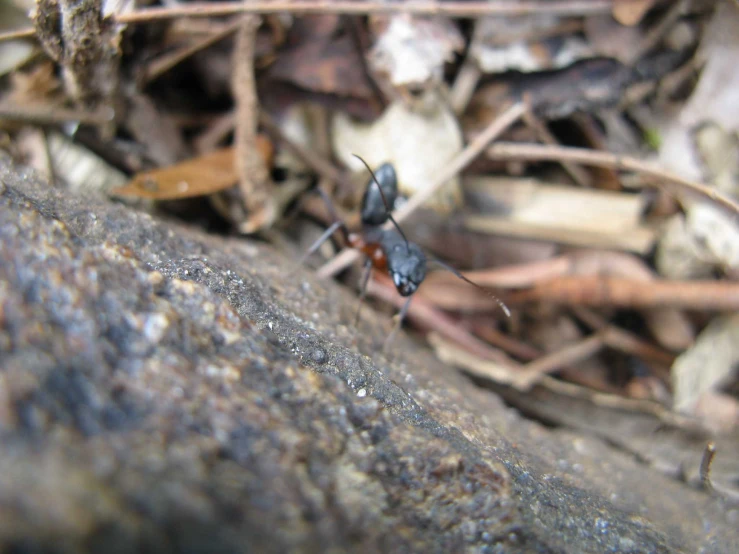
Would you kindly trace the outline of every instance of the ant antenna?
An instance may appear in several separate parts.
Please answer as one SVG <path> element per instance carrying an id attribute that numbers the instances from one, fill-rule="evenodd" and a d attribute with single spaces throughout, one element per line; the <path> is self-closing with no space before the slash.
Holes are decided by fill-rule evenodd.
<path id="1" fill-rule="evenodd" d="M 387 212 L 388 219 L 392 222 L 396 229 L 404 240 L 409 254 L 410 252 L 410 247 L 409 242 L 399 225 L 392 215 L 392 209 L 387 200 L 380 184 L 372 169 L 370 167 L 365 160 L 358 155 L 351 154 L 363 163 L 370 173 L 375 184 L 376 184 Z"/>
<path id="2" fill-rule="evenodd" d="M 505 303 L 486 289 L 462 275 L 458 270 L 442 261 L 435 258 L 430 260 L 440 266 L 444 269 L 452 273 L 457 277 L 481 290 L 488 296 L 494 300 L 508 318 L 511 316 L 510 310 Z"/>

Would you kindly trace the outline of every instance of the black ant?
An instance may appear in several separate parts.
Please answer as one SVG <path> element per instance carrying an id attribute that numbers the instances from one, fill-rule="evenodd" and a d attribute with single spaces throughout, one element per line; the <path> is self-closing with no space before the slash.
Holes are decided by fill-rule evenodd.
<path id="1" fill-rule="evenodd" d="M 309 249 L 302 259 L 301 263 L 315 251 L 338 230 L 340 229 L 345 243 L 351 247 L 359 250 L 366 255 L 360 293 L 360 307 L 365 295 L 372 268 L 388 272 L 399 294 L 408 298 L 399 313 L 396 326 L 386 340 L 385 347 L 389 345 L 408 311 L 412 296 L 424 280 L 427 270 L 427 256 L 418 245 L 408 240 L 397 222 L 392 215 L 392 208 L 398 196 L 397 176 L 393 166 L 389 163 L 382 164 L 375 173 L 363 158 L 357 155 L 352 155 L 362 162 L 370 173 L 371 177 L 367 184 L 360 206 L 360 216 L 362 224 L 362 233 L 350 233 L 344 222 L 339 219 L 328 196 L 319 186 L 318 190 L 324 199 L 334 222 Z M 494 299 L 506 315 L 510 317 L 510 311 L 502 301 L 477 284 L 465 277 L 454 268 L 437 259 L 431 259 L 432 262 L 449 271 L 459 278 L 483 291 Z M 389 220 L 393 223 L 394 229 L 385 229 L 381 226 Z M 359 309 L 355 319 L 355 326 L 359 316 Z"/>

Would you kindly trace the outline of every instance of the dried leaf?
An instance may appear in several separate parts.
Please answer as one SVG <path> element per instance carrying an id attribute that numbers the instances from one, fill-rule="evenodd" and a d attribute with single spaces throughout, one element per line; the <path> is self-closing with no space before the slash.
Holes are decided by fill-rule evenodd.
<path id="1" fill-rule="evenodd" d="M 586 18 L 584 30 L 589 43 L 595 52 L 601 56 L 614 58 L 625 64 L 633 63 L 632 56 L 633 47 L 643 38 L 643 31 L 638 27 L 621 24 L 608 15 L 596 15 Z"/>
<path id="2" fill-rule="evenodd" d="M 482 19 L 476 23 L 474 36 L 470 49 L 470 54 L 482 71 L 488 73 L 501 73 L 511 70 L 530 72 L 567 67 L 575 61 L 591 56 L 592 52 L 587 43 L 573 33 L 580 23 L 566 20 L 551 14 L 533 14 L 526 17 L 498 17 Z"/>
<path id="3" fill-rule="evenodd" d="M 30 71 L 16 72 L 11 75 L 11 88 L 6 99 L 7 101 L 19 106 L 35 103 L 44 102 L 54 102 L 53 95 L 60 89 L 60 83 L 55 74 L 54 64 L 47 61 L 34 66 Z"/>
<path id="4" fill-rule="evenodd" d="M 364 171 L 364 166 L 351 154 L 359 154 L 374 168 L 387 161 L 395 165 L 402 194 L 410 195 L 425 187 L 432 179 L 462 148 L 462 136 L 456 119 L 448 107 L 437 96 L 435 104 L 421 113 L 409 109 L 401 102 L 393 103 L 376 122 L 369 125 L 355 122 L 343 114 L 337 114 L 333 120 L 332 131 L 333 148 L 336 155 L 347 166 L 357 171 Z M 438 191 L 428 204 L 432 208 L 445 211 L 457 205 L 461 197 L 458 179 L 453 179 Z"/>
<path id="5" fill-rule="evenodd" d="M 127 96 L 129 107 L 124 125 L 125 129 L 145 148 L 146 158 L 158 166 L 168 166 L 188 157 L 189 152 L 181 131 L 170 116 L 149 97 L 132 90 Z"/>
<path id="6" fill-rule="evenodd" d="M 638 24 L 649 10 L 655 4 L 655 0 L 628 0 L 626 1 L 618 1 L 614 3 L 612 13 L 614 18 L 623 25 L 630 26 Z"/>
<path id="7" fill-rule="evenodd" d="M 212 194 L 231 187 L 236 184 L 238 178 L 234 166 L 234 153 L 233 148 L 226 148 L 175 165 L 141 173 L 135 176 L 133 180 L 123 187 L 114 190 L 110 193 L 117 196 L 131 196 L 159 200 L 169 200 L 187 198 Z"/>
<path id="8" fill-rule="evenodd" d="M 349 33 L 336 34 L 340 31 L 340 17 L 333 15 L 324 16 L 304 17 L 297 20 L 288 34 L 288 46 L 281 51 L 279 56 L 268 72 L 270 77 L 290 82 L 304 89 L 316 92 L 361 98 L 371 98 L 373 93 L 362 66 L 358 51 Z"/>
<path id="9" fill-rule="evenodd" d="M 540 240 L 549 240 L 569 244 L 599 248 L 605 247 L 633 251 L 644 254 L 650 250 L 654 241 L 654 231 L 641 224 L 641 214 L 644 208 L 644 198 L 634 194 L 592 189 L 575 189 L 571 187 L 545 184 L 532 179 L 492 178 L 483 177 L 466 179 L 464 188 L 478 200 L 478 205 L 489 205 L 502 214 L 498 215 L 469 216 L 465 218 L 465 226 L 473 231 L 507 235 Z"/>
<path id="10" fill-rule="evenodd" d="M 715 318 L 698 337 L 694 346 L 679 357 L 672 366 L 672 377 L 674 393 L 674 408 L 679 411 L 693 414 L 703 393 L 715 392 L 735 379 L 737 368 L 739 368 L 739 313 Z"/>
<path id="11" fill-rule="evenodd" d="M 449 19 L 440 17 L 431 19 L 413 17 L 406 13 L 376 20 L 386 24 L 386 28 L 380 33 L 375 45 L 369 55 L 369 63 L 378 74 L 385 76 L 393 87 L 417 87 L 429 86 L 439 82 L 443 79 L 444 64 L 454 60 L 454 55 L 464 47 L 464 41 L 458 29 Z"/>
<path id="12" fill-rule="evenodd" d="M 700 55 L 706 62 L 695 90 L 678 116 L 670 121 L 664 133 L 659 156 L 665 167 L 691 179 L 708 179 L 719 191 L 736 196 L 739 192 L 739 157 L 737 150 L 739 127 L 739 74 L 736 70 L 736 62 L 739 58 L 739 37 L 736 32 L 739 22 L 739 7 L 729 2 L 721 2 L 718 6 L 701 44 Z M 686 199 L 681 200 L 686 208 L 686 215 L 673 218 L 660 241 L 657 257 L 657 266 L 662 274 L 670 277 L 693 278 L 706 276 L 716 271 L 727 271 L 739 267 L 739 224 L 736 219 L 728 216 L 706 203 Z"/>
<path id="13" fill-rule="evenodd" d="M 86 148 L 77 144 L 62 134 L 51 132 L 47 139 L 50 159 L 54 174 L 67 183 L 72 191 L 79 193 L 92 191 L 96 193 L 106 192 L 125 183 L 126 179 L 125 175 Z"/>
<path id="14" fill-rule="evenodd" d="M 739 402 L 732 396 L 712 391 L 708 391 L 701 395 L 696 405 L 695 414 L 703 423 L 708 429 L 714 433 L 729 433 L 735 429 L 739 423 Z"/>

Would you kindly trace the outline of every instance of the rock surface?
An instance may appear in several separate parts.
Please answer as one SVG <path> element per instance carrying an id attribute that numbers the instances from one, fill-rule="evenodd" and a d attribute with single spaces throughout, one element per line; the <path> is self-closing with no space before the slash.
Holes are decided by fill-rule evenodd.
<path id="1" fill-rule="evenodd" d="M 70 196 L 0 156 L 0 546 L 8 552 L 692 552 L 739 552 L 736 529 L 739 513 L 701 492 L 667 478 L 597 440 L 548 429 L 520 417 L 489 392 L 476 387 L 411 341 L 401 337 L 387 358 L 378 352 L 390 323 L 368 312 L 357 330 L 348 326 L 357 300 L 331 282 L 321 282 L 266 246 L 243 240 L 209 236 L 100 199 Z"/>

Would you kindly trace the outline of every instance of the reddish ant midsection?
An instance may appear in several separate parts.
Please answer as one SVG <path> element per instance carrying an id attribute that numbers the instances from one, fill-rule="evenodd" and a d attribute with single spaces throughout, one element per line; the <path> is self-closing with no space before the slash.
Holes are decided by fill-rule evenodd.
<path id="1" fill-rule="evenodd" d="M 362 235 L 355 233 L 350 233 L 347 240 L 350 246 L 364 253 L 371 261 L 373 267 L 378 270 L 383 271 L 387 269 L 387 259 L 384 251 L 380 243 L 376 242 L 367 242 Z"/>

